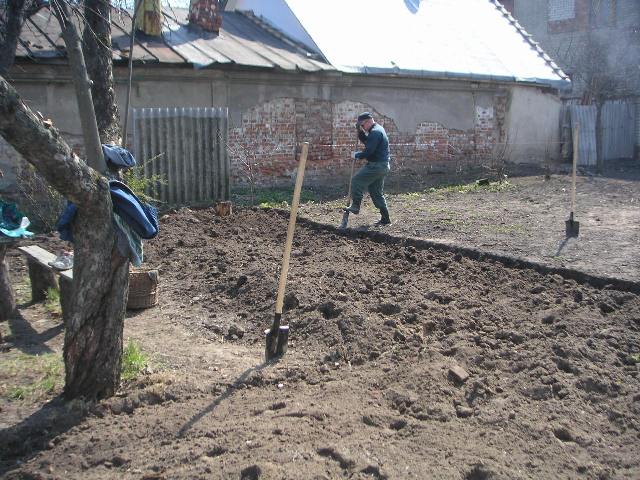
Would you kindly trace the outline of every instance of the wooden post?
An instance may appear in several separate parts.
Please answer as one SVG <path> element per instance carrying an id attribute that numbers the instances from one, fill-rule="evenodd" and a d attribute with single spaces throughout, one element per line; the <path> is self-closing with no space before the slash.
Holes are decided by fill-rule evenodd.
<path id="1" fill-rule="evenodd" d="M 59 282 L 60 302 L 63 318 L 64 319 L 70 318 L 71 311 L 72 293 L 72 280 L 60 275 Z"/>
<path id="2" fill-rule="evenodd" d="M 222 201 L 215 204 L 214 209 L 217 216 L 230 216 L 232 213 L 232 203 L 229 201 Z"/>
<path id="3" fill-rule="evenodd" d="M 5 260 L 5 255 L 9 245 L 6 243 L 0 243 L 0 321 L 8 320 L 14 312 L 16 307 L 15 298 L 11 284 L 8 266 Z M 0 335 L 0 337 L 0 343 L 2 340 Z"/>
<path id="4" fill-rule="evenodd" d="M 36 261 L 28 257 L 27 261 L 30 281 L 31 283 L 31 296 L 32 302 L 38 302 L 46 299 L 47 290 L 51 288 L 58 289 L 58 285 L 55 273 L 49 268 L 43 266 Z"/>

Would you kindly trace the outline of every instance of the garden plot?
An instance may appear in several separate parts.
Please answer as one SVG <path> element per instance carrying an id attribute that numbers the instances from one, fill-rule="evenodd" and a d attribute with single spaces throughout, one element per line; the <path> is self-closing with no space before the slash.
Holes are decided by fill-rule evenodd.
<path id="1" fill-rule="evenodd" d="M 279 363 L 263 365 L 264 333 L 272 319 L 287 218 L 279 212 L 245 209 L 225 218 L 215 217 L 213 211 L 181 209 L 161 218 L 161 236 L 146 245 L 146 263 L 160 268 L 161 292 L 159 307 L 130 314 L 124 336 L 137 338 L 154 359 L 151 370 L 137 381 L 125 385 L 118 396 L 95 405 L 60 405 L 56 402 L 2 431 L 3 471 L 10 478 L 39 475 L 43 478 L 464 478 L 639 478 L 640 393 L 638 371 L 640 336 L 640 297 L 616 288 L 598 288 L 556 275 L 544 275 L 527 268 L 510 268 L 497 261 L 472 259 L 453 251 L 418 248 L 360 232 L 332 232 L 305 221 L 296 228 L 283 319 L 291 325 L 289 352 Z"/>

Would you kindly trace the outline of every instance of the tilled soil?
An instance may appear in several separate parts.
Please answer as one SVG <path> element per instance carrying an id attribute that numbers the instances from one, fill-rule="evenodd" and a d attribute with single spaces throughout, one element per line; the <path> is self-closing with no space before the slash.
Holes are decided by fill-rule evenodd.
<path id="1" fill-rule="evenodd" d="M 640 165 L 610 172 L 610 176 L 582 175 L 577 178 L 575 219 L 579 224 L 579 236 L 567 239 L 565 226 L 571 210 L 571 177 L 566 175 L 532 176 L 508 178 L 505 185 L 494 184 L 463 193 L 454 189 L 421 190 L 404 194 L 392 193 L 387 196 L 393 224 L 383 229 L 386 233 L 397 236 L 427 239 L 439 243 L 463 246 L 515 257 L 553 267 L 573 269 L 597 276 L 631 280 L 640 283 Z M 342 217 L 338 208 L 344 206 L 344 201 L 303 205 L 301 215 L 316 221 L 338 226 Z M 376 230 L 374 223 L 381 217 L 366 196 L 361 215 L 350 215 L 349 224 L 351 228 L 361 230 Z"/>
<path id="2" fill-rule="evenodd" d="M 161 269 L 160 305 L 129 315 L 124 334 L 137 339 L 156 359 L 151 371 L 112 398 L 95 405 L 56 400 L 0 431 L 1 471 L 8 478 L 148 479 L 237 478 L 245 479 L 420 478 L 466 479 L 573 478 L 640 478 L 640 388 L 638 364 L 640 351 L 640 296 L 623 289 L 597 287 L 565 277 L 487 258 L 469 258 L 467 250 L 424 248 L 383 235 L 357 231 L 336 232 L 303 220 L 297 228 L 288 279 L 284 318 L 292 327 L 288 354 L 278 363 L 263 364 L 264 330 L 271 323 L 288 217 L 276 211 L 237 210 L 232 217 L 216 218 L 212 210 L 179 210 L 161 218 L 161 236 L 146 245 L 146 263 Z M 24 306 L 20 312 L 27 320 L 37 306 Z M 60 335 L 42 343 L 60 349 Z"/>

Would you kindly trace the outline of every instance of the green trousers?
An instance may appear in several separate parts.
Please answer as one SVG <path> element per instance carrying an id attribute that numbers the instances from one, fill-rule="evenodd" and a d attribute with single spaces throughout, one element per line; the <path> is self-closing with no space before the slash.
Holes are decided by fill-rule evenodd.
<path id="1" fill-rule="evenodd" d="M 356 174 L 353 176 L 351 185 L 353 202 L 359 205 L 367 189 L 376 208 L 380 209 L 388 207 L 384 195 L 384 181 L 390 170 L 389 162 L 369 162 L 358 170 Z"/>

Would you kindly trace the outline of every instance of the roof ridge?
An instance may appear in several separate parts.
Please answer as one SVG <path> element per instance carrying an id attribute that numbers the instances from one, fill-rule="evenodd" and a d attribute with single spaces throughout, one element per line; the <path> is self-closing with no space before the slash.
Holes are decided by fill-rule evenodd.
<path id="1" fill-rule="evenodd" d="M 490 0 L 501 13 L 506 17 L 509 22 L 521 35 L 556 74 L 565 80 L 570 80 L 569 76 L 562 70 L 540 46 L 540 44 L 534 40 L 532 35 L 527 32 L 526 30 L 505 7 L 501 4 L 499 0 Z"/>
<path id="2" fill-rule="evenodd" d="M 308 58 L 315 60 L 323 61 L 329 63 L 323 55 L 309 50 L 308 46 L 301 42 L 290 37 L 264 17 L 260 15 L 256 15 L 252 10 L 235 10 L 235 12 L 241 15 L 276 37 L 285 43 L 296 49 L 297 53 L 304 55 Z"/>

